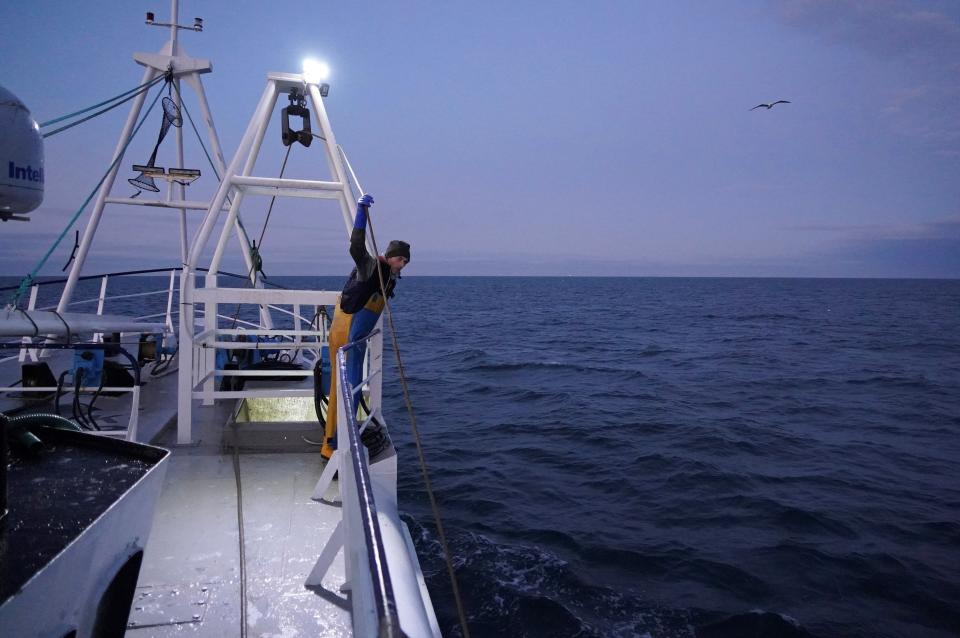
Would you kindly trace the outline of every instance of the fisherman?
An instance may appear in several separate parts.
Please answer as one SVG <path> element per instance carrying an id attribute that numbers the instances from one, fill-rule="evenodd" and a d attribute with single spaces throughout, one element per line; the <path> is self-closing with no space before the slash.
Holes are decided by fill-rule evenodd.
<path id="1" fill-rule="evenodd" d="M 410 245 L 404 241 L 392 240 L 381 257 L 368 254 L 365 243 L 365 233 L 370 205 L 374 203 L 372 195 L 364 194 L 358 201 L 355 219 L 350 241 L 350 254 L 356 265 L 342 291 L 336 309 L 328 340 L 331 360 L 335 362 L 336 352 L 343 345 L 360 340 L 369 335 L 377 323 L 385 306 L 384 291 L 388 297 L 393 297 L 395 285 L 401 271 L 410 260 Z M 328 460 L 336 448 L 337 402 L 337 365 L 331 365 L 332 370 L 324 437 L 321 455 Z M 364 342 L 346 352 L 346 369 L 351 387 L 358 385 L 362 379 L 362 372 L 366 346 Z M 379 423 L 370 423 L 362 439 L 373 459 L 391 444 Z"/>

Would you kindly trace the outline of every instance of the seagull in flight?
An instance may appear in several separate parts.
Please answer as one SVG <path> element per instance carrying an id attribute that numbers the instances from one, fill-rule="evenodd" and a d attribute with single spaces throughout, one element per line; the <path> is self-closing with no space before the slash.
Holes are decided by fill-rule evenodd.
<path id="1" fill-rule="evenodd" d="M 765 107 L 768 110 L 777 104 L 783 103 L 788 104 L 792 102 L 785 100 L 780 100 L 770 103 L 762 103 L 750 109 L 751 111 L 761 107 Z"/>

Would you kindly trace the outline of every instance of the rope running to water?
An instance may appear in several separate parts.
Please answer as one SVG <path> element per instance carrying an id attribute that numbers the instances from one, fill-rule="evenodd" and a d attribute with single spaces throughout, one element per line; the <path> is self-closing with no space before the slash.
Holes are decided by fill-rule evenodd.
<path id="1" fill-rule="evenodd" d="M 470 638 L 468 627 L 459 589 L 452 562 L 449 548 L 446 538 L 437 503 L 429 476 L 420 436 L 401 359 L 399 345 L 390 305 L 387 299 L 382 272 L 378 266 L 377 271 L 390 327 L 397 367 L 403 393 L 419 458 L 420 467 L 443 551 L 457 609 L 460 624 L 464 638 Z M 372 220 L 368 212 L 368 222 L 371 239 L 375 253 L 379 256 Z"/>

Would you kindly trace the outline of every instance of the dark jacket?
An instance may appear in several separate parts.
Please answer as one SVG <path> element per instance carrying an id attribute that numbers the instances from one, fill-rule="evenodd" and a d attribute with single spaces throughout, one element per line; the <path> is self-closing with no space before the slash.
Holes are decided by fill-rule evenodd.
<path id="1" fill-rule="evenodd" d="M 342 291 L 340 303 L 340 308 L 345 312 L 352 314 L 360 310 L 375 295 L 380 295 L 380 279 L 377 275 L 376 269 L 379 264 L 388 298 L 393 297 L 396 280 L 389 265 L 385 262 L 367 252 L 365 244 L 365 229 L 354 228 L 351 234 L 350 254 L 357 266 L 352 270 Z"/>

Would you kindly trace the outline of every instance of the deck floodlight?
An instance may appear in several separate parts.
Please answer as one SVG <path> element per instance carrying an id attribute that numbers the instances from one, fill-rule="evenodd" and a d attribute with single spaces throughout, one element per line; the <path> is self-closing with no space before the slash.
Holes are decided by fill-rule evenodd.
<path id="1" fill-rule="evenodd" d="M 329 93 L 330 85 L 326 83 L 324 83 L 319 86 L 319 90 L 321 97 L 327 97 Z"/>
<path id="2" fill-rule="evenodd" d="M 165 168 L 149 165 L 140 165 L 134 164 L 132 167 L 133 170 L 141 173 L 147 176 L 154 177 L 162 177 L 165 172 Z"/>
<path id="3" fill-rule="evenodd" d="M 310 84 L 319 84 L 328 78 L 330 73 L 329 67 L 326 63 L 309 58 L 305 58 L 302 63 L 303 75 L 305 81 Z"/>
<path id="4" fill-rule="evenodd" d="M 198 31 L 198 32 L 203 30 L 203 19 L 198 17 L 194 20 L 193 30 Z"/>
<path id="5" fill-rule="evenodd" d="M 201 171 L 197 169 L 171 168 L 167 170 L 167 175 L 170 180 L 185 186 L 188 185 L 200 177 Z"/>

